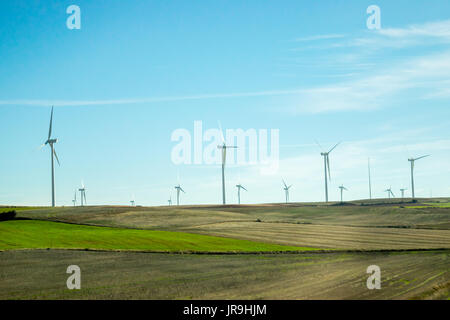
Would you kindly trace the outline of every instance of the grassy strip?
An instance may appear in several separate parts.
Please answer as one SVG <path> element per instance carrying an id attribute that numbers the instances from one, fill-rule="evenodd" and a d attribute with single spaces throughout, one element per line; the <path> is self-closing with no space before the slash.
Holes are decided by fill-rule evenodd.
<path id="1" fill-rule="evenodd" d="M 89 226 L 68 224 L 46 221 L 24 220 L 20 221 L 6 221 L 0 223 L 0 250 L 27 249 L 43 249 L 47 248 L 64 249 L 88 249 L 111 250 L 137 250 L 161 252 L 280 252 L 296 251 L 319 250 L 314 248 L 278 245 L 252 241 L 194 234 L 180 232 L 139 230 Z"/>

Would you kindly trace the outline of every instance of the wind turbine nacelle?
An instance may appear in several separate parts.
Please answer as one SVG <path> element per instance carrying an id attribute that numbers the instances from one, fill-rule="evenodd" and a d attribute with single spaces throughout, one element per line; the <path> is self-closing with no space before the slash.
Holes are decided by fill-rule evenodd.
<path id="1" fill-rule="evenodd" d="M 50 144 L 57 143 L 58 139 L 50 139 L 46 142 Z"/>

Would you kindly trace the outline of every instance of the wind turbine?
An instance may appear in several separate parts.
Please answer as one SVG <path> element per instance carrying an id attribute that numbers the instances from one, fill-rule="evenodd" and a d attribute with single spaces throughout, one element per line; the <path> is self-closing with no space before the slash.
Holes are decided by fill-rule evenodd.
<path id="1" fill-rule="evenodd" d="M 218 145 L 218 149 L 222 149 L 222 187 L 223 205 L 227 204 L 226 203 L 225 190 L 225 173 L 226 153 L 226 149 L 233 148 L 237 148 L 237 146 L 227 146 L 225 140 L 220 122 L 219 121 L 219 126 L 222 139 L 222 145 Z"/>
<path id="2" fill-rule="evenodd" d="M 85 189 L 86 191 L 83 180 L 81 183 L 81 188 L 78 189 L 79 192 L 80 190 L 81 206 L 82 206 L 86 204 L 86 200 Z M 83 201 L 84 199 L 84 203 Z"/>
<path id="3" fill-rule="evenodd" d="M 415 198 L 414 185 L 414 173 L 413 175 L 414 169 L 414 162 L 423 158 L 430 156 L 431 155 L 427 155 L 416 158 L 409 158 L 408 160 L 411 164 L 411 176 L 412 200 L 416 199 Z"/>
<path id="4" fill-rule="evenodd" d="M 77 192 L 75 189 L 74 195 L 74 199 L 72 201 L 74 206 L 76 206 L 76 198 Z"/>
<path id="5" fill-rule="evenodd" d="M 395 197 L 395 196 L 392 191 L 391 188 L 390 186 L 390 188 L 385 190 L 386 191 L 383 191 L 388 193 L 388 197 L 390 200 L 391 196 L 391 194 L 394 199 Z"/>
<path id="6" fill-rule="evenodd" d="M 185 192 L 180 185 L 179 183 L 176 187 L 175 185 L 175 189 L 177 190 L 177 206 L 179 206 L 179 198 L 180 192 L 181 190 L 184 194 Z"/>
<path id="7" fill-rule="evenodd" d="M 404 192 L 409 189 L 405 188 L 402 188 L 400 189 L 401 193 L 401 197 L 403 200 L 404 196 Z"/>
<path id="8" fill-rule="evenodd" d="M 343 203 L 343 193 L 344 189 L 346 191 L 348 191 L 348 189 L 342 185 L 340 186 L 339 187 L 340 191 L 341 203 Z"/>
<path id="9" fill-rule="evenodd" d="M 293 186 L 291 185 L 287 186 L 287 185 L 284 180 L 283 178 L 282 181 L 284 186 L 283 189 L 285 192 L 286 203 L 290 202 L 289 201 L 289 189 Z"/>
<path id="10" fill-rule="evenodd" d="M 51 116 L 50 120 L 48 137 L 46 141 L 42 146 L 41 144 L 41 148 L 48 144 L 50 146 L 51 154 L 51 175 L 52 195 L 52 207 L 55 207 L 55 194 L 54 175 L 54 157 L 55 157 L 58 163 L 59 166 L 60 164 L 54 146 L 54 144 L 58 141 L 57 139 L 53 139 L 51 138 L 52 130 L 53 107 L 53 105 L 51 111 Z"/>
<path id="11" fill-rule="evenodd" d="M 324 168 L 325 188 L 325 199 L 327 203 L 328 201 L 328 179 L 331 180 L 330 170 L 329 155 L 340 143 L 339 141 L 333 148 L 332 148 L 327 152 L 321 152 L 321 156 L 325 157 L 324 158 Z M 323 150 L 323 148 L 316 142 L 321 149 Z M 328 178 L 327 175 L 327 171 L 328 173 Z"/>
<path id="12" fill-rule="evenodd" d="M 130 202 L 131 206 L 135 206 L 135 197 L 136 196 L 132 195 L 132 200 L 130 200 Z"/>
<path id="13" fill-rule="evenodd" d="M 171 195 L 168 201 L 169 206 L 173 205 L 172 204 Z"/>
<path id="14" fill-rule="evenodd" d="M 236 186 L 238 190 L 238 204 L 240 204 L 240 190 L 242 189 L 246 191 L 249 191 L 239 183 L 239 184 L 236 185 Z"/>

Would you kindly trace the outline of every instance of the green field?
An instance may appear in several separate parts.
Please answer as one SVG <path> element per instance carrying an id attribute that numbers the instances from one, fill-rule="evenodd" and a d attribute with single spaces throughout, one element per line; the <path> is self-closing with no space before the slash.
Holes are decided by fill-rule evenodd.
<path id="1" fill-rule="evenodd" d="M 17 220 L 0 222 L 0 250 L 57 248 L 62 249 L 86 249 L 109 250 L 135 250 L 161 252 L 262 252 L 315 250 L 311 248 L 306 248 L 290 246 L 284 246 L 258 242 L 177 232 L 140 230 L 87 226 L 52 222 L 48 221 Z"/>

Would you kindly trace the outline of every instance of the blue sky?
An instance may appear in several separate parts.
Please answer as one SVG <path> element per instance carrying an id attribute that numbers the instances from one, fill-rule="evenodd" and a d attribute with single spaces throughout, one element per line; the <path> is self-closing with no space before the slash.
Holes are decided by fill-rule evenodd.
<path id="1" fill-rule="evenodd" d="M 231 165 L 226 169 L 228 203 L 237 202 L 236 184 L 240 181 L 249 191 L 241 195 L 242 203 L 280 202 L 284 199 L 281 176 L 293 185 L 290 196 L 292 201 L 323 201 L 323 163 L 315 139 L 325 148 L 343 142 L 330 156 L 331 166 L 330 200 L 338 200 L 340 183 L 348 188 L 346 199 L 367 198 L 367 157 L 371 158 L 374 197 L 385 197 L 383 191 L 391 185 L 396 196 L 402 186 L 410 189 L 408 156 L 433 155 L 416 163 L 416 196 L 450 196 L 450 129 L 450 2 L 435 0 L 432 5 L 417 1 L 110 1 L 3 1 L 0 5 L 0 189 L 0 204 L 45 205 L 50 203 L 50 151 L 37 148 L 46 140 L 51 105 L 55 106 L 53 134 L 59 140 L 55 147 L 62 165 L 56 168 L 56 205 L 70 205 L 74 191 L 84 179 L 88 204 L 128 204 L 133 194 L 140 205 L 164 205 L 171 194 L 173 200 L 178 179 L 187 193 L 181 197 L 184 204 L 221 202 L 220 165 L 175 165 L 171 160 L 171 150 L 177 144 L 170 139 L 175 129 L 184 128 L 192 132 L 195 120 L 202 121 L 204 129 L 217 128 L 219 119 L 225 129 L 279 129 L 280 156 L 278 173 L 262 174 L 259 165 Z M 81 30 L 68 30 L 66 9 L 71 3 L 81 7 Z M 374 3 L 381 8 L 381 30 L 368 30 L 366 8 Z"/>

